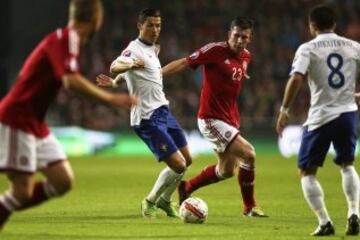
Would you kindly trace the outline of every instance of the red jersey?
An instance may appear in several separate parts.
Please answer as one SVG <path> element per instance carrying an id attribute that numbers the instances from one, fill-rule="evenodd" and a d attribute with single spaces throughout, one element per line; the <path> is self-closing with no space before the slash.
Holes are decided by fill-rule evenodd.
<path id="1" fill-rule="evenodd" d="M 10 126 L 32 134 L 39 138 L 43 138 L 49 134 L 49 130 L 45 120 L 46 113 L 51 102 L 54 100 L 62 86 L 62 78 L 64 74 L 71 73 L 79 73 L 79 68 L 78 59 L 79 53 L 80 39 L 76 32 L 68 28 L 63 28 L 49 34 L 44 38 L 28 57 L 22 67 L 14 85 L 10 91 L 0 102 L 0 122 Z"/>
<path id="2" fill-rule="evenodd" d="M 200 106 L 198 117 L 202 119 L 207 118 L 213 118 L 221 120 L 237 128 L 240 126 L 240 120 L 237 102 L 237 99 L 239 95 L 251 57 L 250 52 L 245 49 L 238 55 L 233 55 L 227 42 L 218 42 L 216 43 L 211 43 L 206 45 L 186 58 L 187 63 L 194 68 L 203 65 L 203 86 L 201 91 Z"/>

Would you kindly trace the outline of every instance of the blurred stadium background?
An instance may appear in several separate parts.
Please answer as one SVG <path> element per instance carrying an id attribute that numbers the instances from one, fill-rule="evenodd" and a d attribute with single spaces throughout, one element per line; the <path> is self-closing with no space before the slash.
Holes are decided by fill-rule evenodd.
<path id="1" fill-rule="evenodd" d="M 337 32 L 356 40 L 360 40 L 360 0 L 332 0 L 328 1 L 306 0 L 291 1 L 281 0 L 238 1 L 226 0 L 197 0 L 191 1 L 179 0 L 170 2 L 165 0 L 129 0 L 125 1 L 103 0 L 106 14 L 104 27 L 95 39 L 83 49 L 82 70 L 92 81 L 100 73 L 108 73 L 109 65 L 114 58 L 119 55 L 129 42 L 137 36 L 136 22 L 138 12 L 145 7 L 152 6 L 162 9 L 163 19 L 160 59 L 163 65 L 174 59 L 186 56 L 208 42 L 226 40 L 229 21 L 236 15 L 246 15 L 252 17 L 256 22 L 255 34 L 250 49 L 254 57 L 249 70 L 252 79 L 245 82 L 239 101 L 243 133 L 247 136 L 257 136 L 275 138 L 274 123 L 295 51 L 299 44 L 309 39 L 306 15 L 310 7 L 317 3 L 329 3 L 335 6 L 339 18 Z M 66 24 L 68 1 L 27 0 L 1 0 L 0 5 L 1 27 L 3 34 L 0 40 L 0 99 L 11 86 L 21 65 L 28 54 L 45 34 L 57 27 Z M 115 133 L 133 133 L 129 127 L 129 113 L 122 111 L 120 112 L 89 100 L 79 98 L 68 92 L 63 91 L 54 103 L 48 119 L 51 126 L 80 126 L 84 128 Z M 189 131 L 196 129 L 196 120 L 201 84 L 201 71 L 189 71 L 184 74 L 165 80 L 165 90 L 173 112 L 183 127 Z M 305 120 L 309 102 L 307 87 L 304 83 L 304 89 L 300 94 L 295 105 L 292 124 L 300 124 Z M 125 83 L 120 91 L 126 91 Z"/>

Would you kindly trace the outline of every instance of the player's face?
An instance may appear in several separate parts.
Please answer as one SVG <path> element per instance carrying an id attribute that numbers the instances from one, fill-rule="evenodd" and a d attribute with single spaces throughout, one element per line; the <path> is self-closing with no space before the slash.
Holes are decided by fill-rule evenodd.
<path id="1" fill-rule="evenodd" d="M 236 26 L 231 29 L 228 34 L 228 43 L 231 49 L 234 53 L 239 53 L 250 43 L 252 35 L 252 30 L 250 29 L 241 29 L 240 27 Z"/>
<path id="2" fill-rule="evenodd" d="M 161 18 L 159 17 L 149 17 L 142 23 L 138 23 L 139 35 L 142 40 L 151 44 L 154 44 L 158 39 L 160 34 L 161 28 Z"/>

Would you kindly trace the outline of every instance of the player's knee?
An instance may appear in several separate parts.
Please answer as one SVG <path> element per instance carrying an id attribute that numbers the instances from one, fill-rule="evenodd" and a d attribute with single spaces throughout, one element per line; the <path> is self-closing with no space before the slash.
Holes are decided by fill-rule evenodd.
<path id="1" fill-rule="evenodd" d="M 73 188 L 74 182 L 74 178 L 73 176 L 69 176 L 69 177 L 62 179 L 63 180 L 56 184 L 54 184 L 54 186 L 56 193 L 57 196 L 61 196 L 67 193 Z"/>
<path id="2" fill-rule="evenodd" d="M 186 167 L 189 167 L 192 163 L 192 158 L 191 157 L 187 157 L 186 159 L 185 157 L 186 163 Z"/>
<path id="3" fill-rule="evenodd" d="M 253 165 L 255 164 L 256 154 L 254 148 L 250 148 L 246 151 L 246 155 L 245 159 L 244 159 L 247 164 Z"/>
<path id="4" fill-rule="evenodd" d="M 173 169 L 176 173 L 180 174 L 184 173 L 187 167 L 185 161 L 184 163 L 180 163 L 175 166 L 175 169 Z"/>
<path id="5" fill-rule="evenodd" d="M 234 168 L 231 166 L 227 167 L 226 167 L 221 171 L 220 172 L 221 178 L 226 179 L 224 178 L 229 178 L 233 177 L 234 173 Z"/>
<path id="6" fill-rule="evenodd" d="M 229 178 L 233 177 L 234 174 L 233 171 L 224 171 L 226 172 L 222 173 L 222 177 L 225 178 Z"/>

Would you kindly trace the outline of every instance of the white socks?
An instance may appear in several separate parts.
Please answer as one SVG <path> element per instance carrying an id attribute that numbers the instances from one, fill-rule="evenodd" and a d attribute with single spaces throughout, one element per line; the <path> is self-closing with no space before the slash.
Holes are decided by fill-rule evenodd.
<path id="1" fill-rule="evenodd" d="M 304 196 L 309 205 L 316 215 L 318 219 L 320 225 L 324 225 L 328 222 L 331 221 L 326 208 L 324 201 L 324 196 L 323 191 L 320 184 L 314 175 L 309 175 L 301 178 L 301 183 Z"/>
<path id="2" fill-rule="evenodd" d="M 181 174 L 179 174 L 179 177 L 166 189 L 165 190 L 161 196 L 165 201 L 170 202 L 171 202 L 172 198 L 172 196 L 181 180 L 185 173 L 185 172 Z"/>
<path id="3" fill-rule="evenodd" d="M 171 195 L 175 190 L 179 179 L 181 179 L 184 174 L 184 173 L 179 174 L 175 172 L 170 168 L 166 166 L 160 173 L 157 180 L 156 180 L 155 184 L 152 189 L 148 196 L 145 198 L 150 202 L 155 203 L 161 195 L 161 194 L 165 193 L 164 194 L 163 198 L 166 200 L 171 199 Z"/>
<path id="4" fill-rule="evenodd" d="M 354 214 L 358 216 L 359 216 L 359 200 L 360 188 L 359 177 L 356 171 L 354 166 L 351 165 L 341 169 L 342 183 L 343 190 L 347 200 L 348 204 L 348 213 L 347 217 L 349 218 L 350 216 Z"/>

